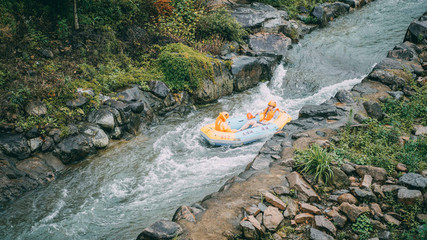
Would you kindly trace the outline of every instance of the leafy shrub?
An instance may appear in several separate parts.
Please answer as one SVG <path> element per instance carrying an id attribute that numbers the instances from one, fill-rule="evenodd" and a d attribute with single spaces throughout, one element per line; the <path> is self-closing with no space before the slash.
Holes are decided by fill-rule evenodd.
<path id="1" fill-rule="evenodd" d="M 165 76 L 165 82 L 171 89 L 178 90 L 185 90 L 192 91 L 200 88 L 203 80 L 206 79 L 214 80 L 214 72 L 212 62 L 219 64 L 219 60 L 212 59 L 191 48 L 180 43 L 176 44 L 170 44 L 162 48 L 158 58 L 159 67 Z"/>
<path id="2" fill-rule="evenodd" d="M 359 216 L 354 224 L 352 224 L 352 230 L 357 233 L 360 237 L 361 240 L 364 240 L 369 239 L 370 234 L 373 232 L 373 228 L 372 224 L 370 220 L 366 215 L 367 214 L 363 214 Z"/>
<path id="3" fill-rule="evenodd" d="M 220 9 L 213 11 L 208 14 L 201 17 L 196 29 L 196 36 L 200 39 L 208 39 L 214 36 L 218 36 L 228 41 L 235 41 L 243 45 L 243 37 L 248 34 L 241 26 L 231 15 L 225 8 L 220 8 Z"/>
<path id="4" fill-rule="evenodd" d="M 319 182 L 321 179 L 325 184 L 329 184 L 334 177 L 333 172 L 331 168 L 331 163 L 334 159 L 333 154 L 328 152 L 327 150 L 322 148 L 318 145 L 314 144 L 307 150 L 301 151 L 297 151 L 296 158 L 295 157 L 296 165 L 297 169 L 304 173 L 310 174 L 314 176 L 315 181 Z"/>
<path id="5" fill-rule="evenodd" d="M 397 153 L 396 158 L 398 161 L 407 165 L 409 171 L 414 172 L 418 170 L 423 170 L 427 168 L 427 138 L 425 137 L 421 137 L 423 138 L 420 138 L 415 141 L 408 141 L 404 146 L 402 150 Z"/>

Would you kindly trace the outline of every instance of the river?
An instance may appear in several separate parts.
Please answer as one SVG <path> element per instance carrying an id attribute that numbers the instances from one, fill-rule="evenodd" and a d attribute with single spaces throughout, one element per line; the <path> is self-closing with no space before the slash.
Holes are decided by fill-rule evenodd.
<path id="1" fill-rule="evenodd" d="M 18 200 L 10 204 L 0 212 L 0 239 L 135 239 L 144 228 L 161 219 L 171 219 L 174 212 L 180 205 L 189 205 L 203 199 L 204 196 L 216 191 L 223 185 L 225 181 L 243 171 L 245 167 L 256 155 L 264 142 L 259 142 L 238 148 L 210 147 L 199 136 L 200 126 L 213 122 L 220 111 L 228 111 L 232 116 L 258 111 L 264 108 L 270 99 L 277 100 L 279 108 L 284 109 L 296 118 L 301 107 L 306 104 L 318 104 L 330 98 L 340 89 L 349 89 L 362 80 L 375 64 L 382 60 L 395 45 L 402 42 L 405 32 L 411 21 L 420 16 L 427 10 L 427 0 L 378 0 L 358 10 L 335 20 L 326 27 L 309 34 L 289 51 L 286 61 L 277 68 L 272 80 L 247 91 L 223 98 L 216 103 L 199 107 L 185 117 L 169 117 L 135 138 L 127 142 L 122 142 L 78 164 L 71 166 L 54 181 L 34 191 L 28 193 Z"/>

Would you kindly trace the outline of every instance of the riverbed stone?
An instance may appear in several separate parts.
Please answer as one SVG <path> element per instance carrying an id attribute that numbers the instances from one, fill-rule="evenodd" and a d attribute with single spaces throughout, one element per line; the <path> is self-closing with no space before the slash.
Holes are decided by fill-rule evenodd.
<path id="1" fill-rule="evenodd" d="M 28 158 L 24 160 L 16 162 L 16 168 L 19 170 L 24 172 L 33 179 L 37 181 L 39 184 L 43 184 L 51 181 L 55 179 L 55 175 L 52 169 L 47 165 L 45 163 L 42 159 L 35 157 L 31 157 L 33 158 Z"/>
<path id="2" fill-rule="evenodd" d="M 43 139 L 40 137 L 35 137 L 37 138 L 32 138 L 28 140 L 28 144 L 30 148 L 31 152 L 34 152 L 40 149 L 43 143 Z"/>
<path id="3" fill-rule="evenodd" d="M 249 220 L 245 220 L 240 222 L 240 226 L 242 230 L 243 234 L 246 239 L 258 239 L 258 235 L 257 231 L 253 225 L 253 224 L 248 221 Z"/>
<path id="4" fill-rule="evenodd" d="M 191 209 L 189 206 L 180 206 L 175 212 L 173 216 L 172 221 L 176 222 L 181 220 L 185 220 L 191 222 L 196 222 L 196 218 Z"/>
<path id="5" fill-rule="evenodd" d="M 156 222 L 149 227 L 145 228 L 142 232 L 137 238 L 137 240 L 148 240 L 159 239 L 157 240 L 171 239 L 183 233 L 183 230 L 180 225 L 174 222 L 166 220 L 162 220 Z"/>
<path id="6" fill-rule="evenodd" d="M 283 214 L 285 218 L 292 218 L 297 215 L 299 207 L 297 201 L 296 201 L 291 198 L 287 198 L 285 202 L 286 202 L 287 206 L 287 207 Z"/>
<path id="7" fill-rule="evenodd" d="M 399 179 L 399 183 L 410 187 L 413 188 L 420 189 L 424 190 L 427 186 L 427 177 L 423 177 L 422 175 L 415 173 L 410 172 L 405 174 L 401 177 Z"/>
<path id="8" fill-rule="evenodd" d="M 400 89 L 404 87 L 406 82 L 405 79 L 402 78 L 388 71 L 380 69 L 379 69 L 372 71 L 368 76 L 369 79 L 380 82 L 390 87 L 390 88 L 395 90 Z"/>
<path id="9" fill-rule="evenodd" d="M 77 161 L 83 160 L 92 150 L 93 145 L 89 138 L 85 135 L 79 134 L 80 135 L 71 136 L 64 139 L 57 145 L 54 151 L 54 154 L 59 157 L 64 164 L 68 164 Z"/>
<path id="10" fill-rule="evenodd" d="M 421 17 L 417 20 L 412 22 L 409 26 L 406 33 L 404 41 L 409 41 L 415 43 L 421 43 L 426 44 L 427 28 L 427 20 L 424 19 L 426 18 Z"/>
<path id="11" fill-rule="evenodd" d="M 109 109 L 103 108 L 105 109 L 101 109 L 91 112 L 88 117 L 88 121 L 99 125 L 104 129 L 108 131 L 110 131 L 114 129 L 115 125 L 115 119 L 113 113 L 108 110 Z"/>
<path id="12" fill-rule="evenodd" d="M 422 192 L 418 190 L 412 190 L 404 189 L 400 189 L 398 192 L 398 201 L 406 205 L 412 205 L 418 202 L 422 202 L 423 200 Z"/>
<path id="13" fill-rule="evenodd" d="M 298 172 L 293 172 L 289 174 L 286 177 L 290 185 L 290 187 L 296 189 L 298 192 L 298 198 L 303 201 L 307 202 L 315 202 L 320 201 L 320 197 L 318 195 L 312 188 L 302 177 Z"/>
<path id="14" fill-rule="evenodd" d="M 407 187 L 398 185 L 382 185 L 381 188 L 382 192 L 388 193 L 391 192 L 398 191 L 400 189 L 407 189 Z"/>
<path id="15" fill-rule="evenodd" d="M 270 206 L 264 211 L 263 218 L 263 225 L 270 231 L 275 231 L 280 224 L 283 220 L 284 219 L 281 213 L 278 208 Z"/>
<path id="16" fill-rule="evenodd" d="M 336 93 L 335 98 L 342 103 L 350 104 L 354 103 L 353 97 L 350 91 L 344 90 L 340 90 Z"/>
<path id="17" fill-rule="evenodd" d="M 249 5 L 235 5 L 235 7 L 232 6 L 231 15 L 245 28 L 257 29 L 261 29 L 267 32 L 275 30 L 277 31 L 278 28 L 283 21 L 289 18 L 287 12 L 282 10 L 278 10 L 271 6 L 267 4 L 261 3 L 253 3 Z"/>
<path id="18" fill-rule="evenodd" d="M 82 130 L 82 132 L 88 136 L 91 140 L 94 147 L 95 146 L 97 148 L 102 148 L 106 147 L 109 143 L 109 138 L 105 132 L 100 128 L 95 125 L 86 125 Z"/>
<path id="19" fill-rule="evenodd" d="M 250 223 L 255 227 L 255 229 L 259 231 L 259 232 L 263 232 L 263 229 L 260 223 L 253 215 L 249 215 L 247 218 Z"/>

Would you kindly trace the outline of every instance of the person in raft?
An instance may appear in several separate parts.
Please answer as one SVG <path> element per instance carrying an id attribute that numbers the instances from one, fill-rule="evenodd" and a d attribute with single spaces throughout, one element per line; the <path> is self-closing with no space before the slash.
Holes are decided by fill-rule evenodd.
<path id="1" fill-rule="evenodd" d="M 215 122 L 215 130 L 225 132 L 235 132 L 239 131 L 235 129 L 231 129 L 229 125 L 228 125 L 226 121 L 229 117 L 229 116 L 228 112 L 220 112 L 218 117 L 217 118 Z"/>
<path id="2" fill-rule="evenodd" d="M 246 129 L 251 126 L 253 127 L 257 127 L 259 126 L 268 124 L 270 120 L 274 117 L 276 112 L 281 110 L 277 109 L 279 108 L 276 108 L 276 102 L 272 100 L 268 102 L 268 105 L 266 109 L 265 110 L 258 113 L 256 114 L 260 115 L 260 119 L 258 122 L 255 120 L 250 120 L 239 129 L 238 131 L 241 131 Z M 253 116 L 251 114 L 247 114 L 250 115 L 248 118 Z"/>

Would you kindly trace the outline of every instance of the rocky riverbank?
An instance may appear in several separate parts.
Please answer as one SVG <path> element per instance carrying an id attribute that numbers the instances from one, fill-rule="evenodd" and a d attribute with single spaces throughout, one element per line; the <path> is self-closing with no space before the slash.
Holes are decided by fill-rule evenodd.
<path id="1" fill-rule="evenodd" d="M 164 83 L 156 81 L 149 82 L 150 91 L 143 91 L 137 86 L 119 92 L 113 97 L 101 96 L 102 102 L 101 107 L 87 116 L 82 116 L 83 121 L 69 125 L 64 129 L 45 127 L 24 131 L 18 127 L 6 124 L 0 126 L 0 202 L 4 203 L 17 198 L 24 193 L 54 180 L 66 166 L 83 160 L 88 156 L 110 145 L 112 141 L 131 138 L 162 118 L 173 115 L 180 116 L 189 112 L 197 104 L 211 102 L 237 91 L 243 91 L 271 78 L 276 67 L 291 46 L 306 34 L 335 18 L 369 2 L 356 0 L 324 4 L 317 6 L 310 12 L 298 16 L 299 20 L 290 20 L 286 11 L 280 11 L 268 5 L 257 3 L 249 4 L 233 4 L 229 6 L 233 15 L 241 24 L 252 32 L 246 45 L 233 44 L 225 46 L 219 58 L 219 64 L 214 63 L 214 81 L 206 79 L 199 90 L 191 92 L 172 92 Z M 76 89 L 77 98 L 66 103 L 70 109 L 78 108 L 88 104 L 88 96 L 94 96 L 92 89 Z M 48 113 L 44 102 L 36 101 L 26 103 L 26 113 L 30 116 L 44 116 Z M 316 18 L 317 24 L 305 24 L 307 17 Z"/>
<path id="2" fill-rule="evenodd" d="M 427 172 L 408 172 L 408 167 L 401 163 L 394 166 L 392 175 L 383 168 L 345 162 L 341 164 L 331 162 L 334 175 L 331 187 L 325 188 L 316 183 L 311 175 L 298 173 L 295 162 L 295 150 L 303 150 L 314 144 L 327 148 L 333 143 L 339 143 L 340 139 L 338 133 L 343 126 L 362 129 L 367 126 L 361 123 L 368 118 L 380 120 L 385 116 L 379 104 L 389 97 L 398 99 L 411 96 L 415 93 L 409 79 L 414 78 L 417 86 L 425 86 L 427 66 L 427 12 L 422 17 L 410 24 L 403 42 L 390 51 L 385 59 L 374 67 L 371 73 L 350 91 L 341 90 L 331 99 L 320 105 L 303 106 L 298 119 L 290 123 L 279 133 L 266 142 L 255 159 L 249 164 L 244 172 L 226 182 L 220 190 L 206 197 L 199 203 L 178 208 L 171 221 L 160 221 L 147 228 L 139 235 L 137 239 L 171 239 L 176 236 L 180 239 L 393 239 L 392 233 L 406 224 L 408 212 L 397 208 L 398 204 L 411 207 L 422 206 L 410 216 L 417 224 L 413 230 L 425 238 L 426 230 L 422 223 L 426 221 L 427 188 Z M 427 126 L 415 126 L 411 136 L 400 136 L 398 140 L 404 146 L 409 139 L 424 138 L 427 131 Z"/>

